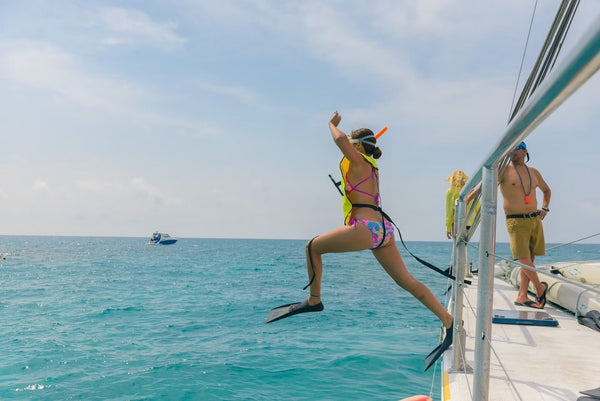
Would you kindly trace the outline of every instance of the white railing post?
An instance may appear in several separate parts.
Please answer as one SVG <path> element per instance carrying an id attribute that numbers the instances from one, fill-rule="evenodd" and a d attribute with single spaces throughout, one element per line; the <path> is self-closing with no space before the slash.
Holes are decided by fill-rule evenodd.
<path id="1" fill-rule="evenodd" d="M 492 335 L 493 291 L 494 276 L 496 219 L 497 205 L 497 168 L 491 169 L 483 166 L 482 177 L 481 218 L 479 253 L 479 274 L 477 294 L 477 316 L 475 336 L 475 369 L 473 389 L 474 401 L 487 401 L 489 394 L 490 346 Z"/>
<path id="2" fill-rule="evenodd" d="M 459 227 L 463 227 L 466 214 L 466 206 L 464 200 L 459 197 L 455 206 L 455 214 L 453 246 L 453 258 L 452 262 L 453 270 L 456 280 L 453 286 L 453 306 L 454 326 L 452 330 L 458 331 L 458 335 L 454 337 L 453 360 L 451 371 L 458 371 L 471 370 L 466 365 L 464 358 L 466 339 L 465 332 L 462 323 L 463 319 L 464 299 L 464 290 L 463 285 L 466 274 L 466 245 L 463 239 L 466 237 L 465 232 L 455 230 Z"/>

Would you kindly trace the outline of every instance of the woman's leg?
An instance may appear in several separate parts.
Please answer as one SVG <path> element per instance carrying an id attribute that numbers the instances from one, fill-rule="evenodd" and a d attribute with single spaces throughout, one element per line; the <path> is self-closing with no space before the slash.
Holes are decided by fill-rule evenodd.
<path id="1" fill-rule="evenodd" d="M 384 269 L 398 285 L 410 293 L 429 309 L 441 320 L 444 327 L 450 328 L 453 320 L 452 316 L 442 305 L 438 300 L 426 286 L 414 278 L 408 271 L 394 242 L 392 242 L 387 245 L 372 251 L 374 255 Z"/>
<path id="2" fill-rule="evenodd" d="M 306 248 L 307 269 L 309 280 L 315 275 L 310 287 L 310 294 L 308 301 L 311 306 L 320 303 L 322 273 L 323 273 L 322 259 L 321 255 L 328 253 L 337 253 L 363 250 L 371 248 L 373 243 L 372 235 L 369 229 L 361 224 L 344 226 L 321 235 L 308 242 Z"/>

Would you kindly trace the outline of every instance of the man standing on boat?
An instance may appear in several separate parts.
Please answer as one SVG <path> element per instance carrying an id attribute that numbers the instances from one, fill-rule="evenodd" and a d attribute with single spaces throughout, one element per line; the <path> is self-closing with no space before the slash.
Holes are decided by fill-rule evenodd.
<path id="1" fill-rule="evenodd" d="M 504 199 L 503 205 L 506 216 L 506 223 L 510 241 L 510 247 L 514 258 L 519 260 L 521 264 L 534 267 L 535 256 L 541 256 L 545 254 L 545 244 L 542 221 L 549 211 L 549 206 L 551 191 L 549 187 L 538 170 L 525 164 L 525 158 L 530 159 L 525 143 L 521 142 L 512 153 L 511 158 L 512 163 L 508 165 L 500 183 L 500 189 Z M 546 303 L 546 292 L 549 284 L 540 281 L 537 273 L 521 267 L 519 292 L 515 304 L 539 309 L 543 309 Z M 536 289 L 536 301 L 529 300 L 527 293 L 531 281 Z M 543 196 L 541 209 L 539 209 L 536 194 L 536 187 L 542 191 Z"/>

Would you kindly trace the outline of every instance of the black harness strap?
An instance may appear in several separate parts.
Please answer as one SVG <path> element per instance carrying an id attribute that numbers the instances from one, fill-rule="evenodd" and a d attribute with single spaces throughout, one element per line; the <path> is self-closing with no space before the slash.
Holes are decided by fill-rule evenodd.
<path id="1" fill-rule="evenodd" d="M 310 240 L 307 246 L 307 249 L 310 262 L 310 266 L 312 271 L 312 276 L 309 282 L 303 289 L 304 290 L 305 290 L 312 284 L 314 280 L 316 275 L 314 270 L 312 256 L 311 251 L 311 247 L 313 242 L 318 236 Z"/>
<path id="2" fill-rule="evenodd" d="M 370 204 L 352 204 L 352 208 L 369 208 L 380 212 L 382 216 L 382 220 L 381 225 L 382 223 L 383 233 L 382 238 L 380 242 L 376 247 L 371 249 L 376 249 L 382 246 L 385 240 L 386 230 L 385 223 L 385 219 L 389 220 L 395 227 L 395 225 L 389 218 L 382 210 L 381 208 Z"/>
<path id="3" fill-rule="evenodd" d="M 402 244 L 409 254 L 419 262 L 425 266 L 450 279 L 456 282 L 456 277 L 450 273 L 451 267 L 445 270 L 442 269 L 420 258 L 412 253 L 403 240 L 400 230 L 390 217 L 379 207 L 371 204 L 352 204 L 353 209 L 362 207 L 371 209 L 380 212 L 382 216 L 383 236 L 381 241 L 374 249 L 379 248 L 385 240 L 386 229 L 384 220 L 387 219 L 395 228 L 397 230 Z M 345 195 L 340 188 L 341 182 L 336 182 L 330 174 L 329 177 L 336 187 L 337 191 L 343 196 Z M 310 262 L 312 268 L 312 257 L 310 253 L 311 240 L 308 245 Z M 314 268 L 313 270 L 313 276 L 308 285 L 303 289 L 305 289 L 311 284 L 314 279 Z M 468 280 L 463 280 L 467 285 L 472 283 Z"/>
<path id="4" fill-rule="evenodd" d="M 408 248 L 404 242 L 399 228 L 387 214 L 379 207 L 369 204 L 353 204 L 353 209 L 354 207 L 361 208 L 359 207 L 368 208 L 380 212 L 382 215 L 382 222 L 384 233 L 382 241 L 376 248 L 380 247 L 385 237 L 385 226 L 383 223 L 383 219 L 387 219 L 397 230 L 402 244 L 409 254 L 418 261 L 425 266 L 452 280 L 456 280 L 455 276 L 451 275 L 449 271 L 450 269 L 443 270 L 432 264 L 420 258 L 412 253 Z"/>

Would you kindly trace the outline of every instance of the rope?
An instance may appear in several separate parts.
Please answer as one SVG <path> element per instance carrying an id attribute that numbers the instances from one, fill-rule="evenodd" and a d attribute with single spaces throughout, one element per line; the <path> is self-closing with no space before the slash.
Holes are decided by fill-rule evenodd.
<path id="1" fill-rule="evenodd" d="M 434 363 L 434 367 L 433 374 L 430 389 L 429 397 L 433 399 L 433 391 L 434 385 L 436 378 L 437 367 L 439 362 L 440 362 L 440 358 Z M 450 291 L 445 291 L 444 296 L 445 294 L 445 299 L 444 303 L 445 305 L 449 305 L 449 301 L 450 295 L 451 297 Z M 453 283 L 453 280 L 452 280 L 448 278 L 447 279 L 446 287 L 448 287 L 448 283 Z"/>
<path id="2" fill-rule="evenodd" d="M 509 112 L 509 121 L 511 120 L 513 113 L 513 109 L 515 101 L 517 91 L 520 78 L 524 63 L 525 56 L 526 54 L 529 41 L 533 23 L 537 7 L 538 1 L 536 0 L 530 23 L 529 30 L 527 36 L 525 45 L 519 70 L 518 75 L 516 82 L 510 109 Z"/>
<path id="3" fill-rule="evenodd" d="M 495 350 L 491 343 L 491 341 L 487 335 L 485 341 L 487 341 L 490 346 L 490 348 L 494 354 L 495 357 L 506 377 L 510 385 L 513 389 L 517 398 L 521 401 L 523 401 L 523 399 L 520 394 L 514 383 L 503 364 L 499 356 Z"/>
<path id="4" fill-rule="evenodd" d="M 496 254 L 491 253 L 491 255 L 510 262 L 528 270 L 544 275 L 551 277 L 559 281 L 563 281 L 565 283 L 571 284 L 581 288 L 595 293 L 600 295 L 600 290 L 596 289 L 597 285 L 587 284 L 580 283 L 576 281 L 570 280 L 559 275 L 554 274 L 549 271 L 525 265 L 511 258 L 510 259 Z M 589 288 L 591 286 L 594 288 Z"/>
<path id="5" fill-rule="evenodd" d="M 430 388 L 429 397 L 432 398 L 433 398 L 433 391 L 435 380 L 436 375 L 437 371 L 438 361 L 436 361 L 434 365 L 434 369 L 433 373 L 432 382 Z"/>
<path id="6" fill-rule="evenodd" d="M 597 233 L 592 235 L 579 239 L 566 243 L 561 244 L 550 248 L 547 248 L 546 251 L 552 250 L 568 245 L 578 242 L 600 235 L 600 233 Z"/>
<path id="7" fill-rule="evenodd" d="M 548 270 L 543 269 L 539 268 L 535 268 L 521 263 L 517 260 L 511 258 L 507 258 L 497 254 L 486 252 L 486 256 L 493 255 L 493 256 L 519 266 L 526 269 L 552 278 L 558 281 L 573 285 L 580 288 L 585 290 L 585 292 L 590 292 L 595 294 L 600 295 L 600 284 L 586 284 L 582 283 L 572 280 L 570 280 L 560 275 L 555 274 Z M 463 241 L 467 245 L 478 249 L 478 246 Z M 576 308 L 578 310 L 580 296 L 577 301 Z M 556 283 L 547 289 L 548 292 Z"/>
<path id="8" fill-rule="evenodd" d="M 463 363 L 463 370 L 462 372 L 466 381 L 468 390 L 469 390 L 470 399 L 473 400 L 473 396 L 469 379 L 469 374 L 466 369 L 466 360 L 465 351 L 461 346 L 461 342 L 457 341 L 455 346 L 459 347 L 459 352 L 460 352 Z M 459 338 L 460 340 L 460 336 L 456 336 Z M 464 331 L 464 327 L 463 325 L 463 329 Z M 469 301 L 466 302 L 469 303 Z M 466 299 L 466 294 L 465 297 Z"/>
<path id="9" fill-rule="evenodd" d="M 524 401 L 523 400 L 508 372 L 502 363 L 498 354 L 495 350 L 490 340 L 490 336 L 486 336 L 485 341 L 489 344 L 490 348 L 493 352 L 505 376 L 516 395 L 520 401 Z M 466 300 L 470 310 L 474 317 L 476 318 L 477 316 L 476 312 L 468 296 L 465 293 L 464 297 Z M 473 399 L 473 395 L 471 391 L 471 387 L 468 381 L 468 376 L 465 370 L 465 377 L 467 381 L 470 394 L 470 398 Z M 463 353 L 463 361 L 465 359 Z"/>

